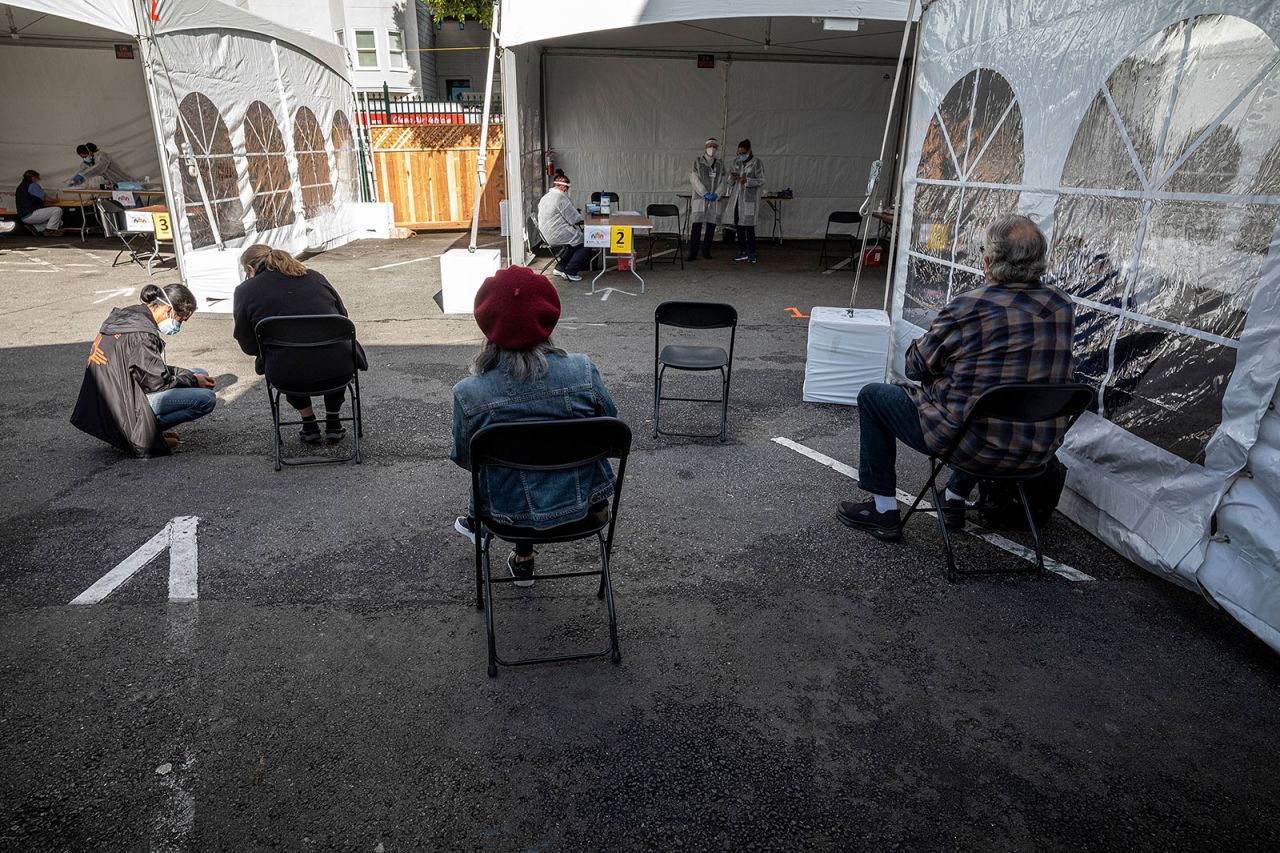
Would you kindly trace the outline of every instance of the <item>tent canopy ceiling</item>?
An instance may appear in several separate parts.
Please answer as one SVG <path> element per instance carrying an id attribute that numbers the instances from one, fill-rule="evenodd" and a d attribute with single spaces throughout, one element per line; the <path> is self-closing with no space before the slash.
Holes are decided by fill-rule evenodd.
<path id="1" fill-rule="evenodd" d="M 564 36 L 542 43 L 550 49 L 567 49 L 625 51 L 668 51 L 722 54 L 767 59 L 771 56 L 802 57 L 820 61 L 838 61 L 870 58 L 896 61 L 903 25 L 901 21 L 864 20 L 855 32 L 824 30 L 821 20 L 793 17 L 716 18 L 652 24 Z"/>
<path id="2" fill-rule="evenodd" d="M 135 16 L 134 4 L 145 2 L 150 7 L 148 0 L 104 0 L 94 3 L 71 0 L 11 0 L 2 4 L 5 14 L 1 22 L 10 38 L 0 38 L 0 43 L 14 43 L 12 36 L 16 29 L 19 43 L 26 37 L 35 40 L 79 39 L 107 41 L 119 41 L 122 34 L 132 38 L 136 36 L 140 12 Z M 155 29 L 157 34 L 209 29 L 227 31 L 244 31 L 281 42 L 310 55 L 344 78 L 350 78 L 345 50 L 338 45 L 261 18 L 228 3 L 216 0 L 166 0 L 161 6 Z"/>
<path id="3" fill-rule="evenodd" d="M 776 17 L 780 10 L 776 0 L 738 0 L 729 8 L 716 0 L 613 0 L 606 4 L 590 0 L 503 0 L 500 33 L 502 42 L 508 46 L 645 25 L 679 22 L 718 22 L 728 17 L 745 18 L 784 20 Z M 913 19 L 919 17 L 920 0 L 794 0 L 785 7 L 785 13 L 793 19 L 828 18 L 858 19 L 865 22 L 906 20 L 909 9 L 914 5 Z M 651 43 L 648 48 L 661 47 Z"/>

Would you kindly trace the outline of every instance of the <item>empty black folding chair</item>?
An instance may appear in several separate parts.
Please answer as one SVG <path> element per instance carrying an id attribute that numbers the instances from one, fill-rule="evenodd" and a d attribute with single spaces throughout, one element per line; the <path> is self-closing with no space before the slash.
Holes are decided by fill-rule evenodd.
<path id="1" fill-rule="evenodd" d="M 838 243 L 848 242 L 850 249 L 849 259 L 851 263 L 855 257 L 858 245 L 861 239 L 861 234 L 863 218 L 861 214 L 855 211 L 836 211 L 829 215 L 824 235 L 820 257 L 820 265 L 824 271 L 829 268 L 828 242 L 834 240 Z M 852 231 L 832 233 L 832 225 L 847 225 L 856 226 Z"/>
<path id="2" fill-rule="evenodd" d="M 516 422 L 490 425 L 475 433 L 470 442 L 473 508 L 477 534 L 475 538 L 476 608 L 485 610 L 489 677 L 497 676 L 497 666 L 516 666 L 609 656 L 616 665 L 621 659 L 610 571 L 611 553 L 620 498 L 631 441 L 631 430 L 618 418 L 588 418 Z M 495 536 L 514 545 L 571 542 L 595 536 L 599 544 L 600 568 L 593 570 L 536 574 L 537 583 L 563 578 L 600 576 L 597 597 L 606 600 L 610 641 L 607 649 L 506 661 L 497 654 L 494 624 L 493 584 L 516 581 L 513 577 L 492 577 L 490 562 L 490 543 Z M 490 516 L 481 484 L 482 472 L 491 467 L 543 473 L 560 472 L 571 478 L 579 467 L 608 459 L 618 459 L 612 501 L 581 520 L 542 530 L 500 523 Z"/>
<path id="3" fill-rule="evenodd" d="M 154 232 L 130 230 L 127 225 L 126 209 L 113 199 L 105 198 L 95 198 L 94 207 L 106 237 L 116 236 L 124 244 L 113 260 L 113 267 L 119 265 L 121 256 L 128 253 L 130 261 L 150 271 L 150 263 L 143 259 L 155 255 L 156 251 L 147 251 L 143 248 L 134 245 L 139 242 L 154 241 Z"/>
<path id="4" fill-rule="evenodd" d="M 264 375 L 273 418 L 274 436 L 274 468 L 279 471 L 282 465 L 305 465 L 354 461 L 361 464 L 362 416 L 359 371 L 367 369 L 367 362 L 356 340 L 355 326 L 350 319 L 341 315 L 298 315 L 269 317 L 259 321 L 255 327 L 259 353 L 257 365 L 258 372 Z M 281 426 L 301 426 L 302 420 L 281 421 L 281 397 L 287 395 L 315 397 L 345 389 L 349 394 L 352 415 L 337 419 L 342 422 L 352 422 L 354 429 L 352 453 L 348 456 L 288 460 L 281 456 Z"/>
<path id="5" fill-rule="evenodd" d="M 609 199 L 611 207 L 615 211 L 620 202 L 620 197 L 617 193 L 608 191 L 603 192 L 593 192 L 590 199 L 592 203 L 597 203 L 601 202 L 603 196 Z"/>
<path id="6" fill-rule="evenodd" d="M 661 435 L 703 438 L 718 438 L 723 443 L 727 436 L 727 418 L 733 351 L 736 335 L 737 311 L 729 304 L 689 301 L 668 301 L 659 305 L 655 312 L 655 348 L 654 437 Z M 660 429 L 660 407 L 663 400 L 690 402 L 717 402 L 721 404 L 722 414 L 719 434 L 706 434 L 670 432 Z M 699 372 L 716 370 L 720 372 L 722 381 L 722 394 L 718 399 L 662 396 L 663 375 L 668 368 L 678 370 Z M 728 350 L 718 346 L 674 344 L 661 347 L 661 329 L 664 325 L 678 328 L 693 329 L 730 329 Z"/>
<path id="7" fill-rule="evenodd" d="M 1091 386 L 1075 383 L 1010 383 L 991 388 L 980 396 L 970 409 L 954 442 L 942 455 L 930 458 L 932 469 L 929 479 L 902 520 L 903 527 L 920 504 L 926 492 L 931 490 L 934 510 L 941 530 L 947 557 L 947 579 L 953 581 L 961 575 L 1004 574 L 1021 573 L 1023 569 L 991 568 L 959 570 L 955 560 L 951 539 L 941 511 L 943 505 L 936 481 L 941 470 L 948 466 L 978 479 L 1014 481 L 1035 546 L 1037 572 L 1042 575 L 1045 571 L 1040 537 L 1022 484 L 1043 474 L 1057 449 L 1053 448 L 1043 459 L 1016 471 L 993 472 L 954 464 L 949 460 L 975 421 L 992 420 L 1026 424 L 1068 418 L 1068 428 L 1094 403 L 1095 395 Z"/>
<path id="8" fill-rule="evenodd" d="M 682 270 L 684 266 L 683 234 L 680 229 L 681 213 L 679 207 L 673 204 L 649 204 L 646 209 L 646 215 L 650 220 L 675 218 L 675 230 L 660 230 L 656 223 L 649 233 L 647 259 L 649 268 L 653 269 L 655 245 L 661 243 L 670 243 L 674 244 L 673 256 L 671 261 L 673 265 L 678 261 Z"/>

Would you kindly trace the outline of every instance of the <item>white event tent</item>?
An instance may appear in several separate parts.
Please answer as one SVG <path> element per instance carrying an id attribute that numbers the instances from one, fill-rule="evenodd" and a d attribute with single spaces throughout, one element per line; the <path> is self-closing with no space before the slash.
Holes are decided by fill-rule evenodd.
<path id="1" fill-rule="evenodd" d="M 0 40 L 0 62 L 5 120 L 0 129 L 0 179 L 9 193 L 27 168 L 41 172 L 47 190 L 59 190 L 76 169 L 75 145 L 92 140 L 132 177 L 162 181 L 176 234 L 175 251 L 183 278 L 206 304 L 229 310 L 228 295 L 238 280 L 233 260 L 239 248 L 258 241 L 295 251 L 328 248 L 368 234 L 357 226 L 367 217 L 358 203 L 353 95 L 343 48 L 260 18 L 220 0 L 8 0 L 0 6 L 8 36 Z"/>
<path id="2" fill-rule="evenodd" d="M 858 209 L 864 200 L 870 164 L 879 156 L 909 0 L 797 0 L 783 5 L 774 0 L 742 0 L 729 4 L 707 0 L 617 0 L 605 4 L 583 0 L 503 0 L 497 29 L 501 47 L 508 200 L 514 216 L 509 254 L 517 263 L 539 239 L 533 224 L 537 201 L 546 189 L 546 152 L 572 177 L 575 204 L 594 191 L 617 191 L 623 208 L 643 211 L 649 203 L 680 203 L 677 194 L 690 192 L 689 172 L 707 137 L 717 137 L 730 157 L 740 139 L 748 138 L 765 168 L 765 191 L 792 190 L 795 198 L 783 204 L 783 231 L 786 237 L 821 237 L 831 211 Z M 763 240 L 769 234 L 772 218 L 763 210 L 756 226 Z M 890 172 L 897 137 L 895 114 L 886 163 Z M 711 55 L 713 67 L 699 67 L 698 55 Z M 894 113 L 903 113 L 900 91 Z"/>

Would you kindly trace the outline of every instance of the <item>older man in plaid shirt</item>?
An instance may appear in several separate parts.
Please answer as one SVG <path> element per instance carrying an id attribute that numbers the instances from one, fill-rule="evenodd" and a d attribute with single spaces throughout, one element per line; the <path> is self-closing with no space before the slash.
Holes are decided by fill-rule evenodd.
<path id="1" fill-rule="evenodd" d="M 1039 282 L 1046 266 L 1047 240 L 1036 224 L 1025 216 L 1005 215 L 990 225 L 982 249 L 986 284 L 957 296 L 940 312 L 927 332 L 909 347 L 905 356 L 906 375 L 920 383 L 919 387 L 881 383 L 868 384 L 859 394 L 860 444 L 859 485 L 873 497 L 865 502 L 841 502 L 837 516 L 843 523 L 889 542 L 900 538 L 901 522 L 896 496 L 896 444 L 898 440 L 920 452 L 939 457 L 955 442 L 971 405 L 990 387 L 1013 382 L 1069 382 L 1073 372 L 1074 313 L 1072 300 L 1057 287 Z M 967 468 L 1003 472 L 1039 464 L 1057 449 L 1068 426 L 1065 418 L 1055 422 L 1020 424 L 985 419 L 973 423 L 950 458 Z M 963 527 L 965 500 L 975 483 L 970 477 L 954 469 L 944 495 L 943 518 L 949 528 Z"/>

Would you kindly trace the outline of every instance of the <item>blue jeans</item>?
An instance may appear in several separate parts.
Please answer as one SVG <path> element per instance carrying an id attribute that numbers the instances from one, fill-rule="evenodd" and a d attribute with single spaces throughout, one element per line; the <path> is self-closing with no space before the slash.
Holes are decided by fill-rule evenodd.
<path id="1" fill-rule="evenodd" d="M 194 387 L 178 387 L 147 394 L 148 401 L 162 430 L 205 416 L 212 412 L 216 403 L 216 395 L 212 389 Z M 193 373 L 208 376 L 207 371 L 200 369 L 192 369 Z"/>
<path id="2" fill-rule="evenodd" d="M 875 495 L 892 496 L 896 495 L 896 442 L 900 440 L 909 447 L 927 455 L 931 454 L 924 441 L 917 408 L 903 387 L 887 383 L 871 383 L 863 388 L 858 396 L 859 431 L 860 441 L 859 484 L 863 490 Z M 967 496 L 977 479 L 954 470 L 947 486 L 953 493 Z"/>

